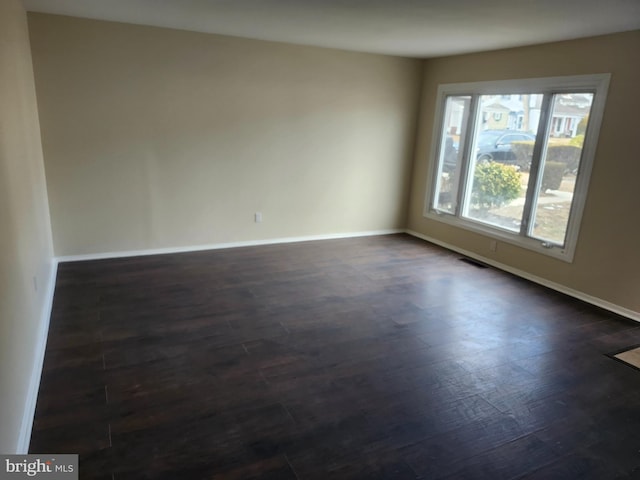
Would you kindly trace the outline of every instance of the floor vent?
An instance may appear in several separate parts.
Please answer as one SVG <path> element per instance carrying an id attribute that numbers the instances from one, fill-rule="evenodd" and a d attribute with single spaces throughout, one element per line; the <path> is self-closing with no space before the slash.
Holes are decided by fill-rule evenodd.
<path id="1" fill-rule="evenodd" d="M 474 259 L 465 257 L 463 257 L 459 259 L 461 260 L 461 261 L 474 266 L 478 268 L 488 268 L 488 265 Z"/>

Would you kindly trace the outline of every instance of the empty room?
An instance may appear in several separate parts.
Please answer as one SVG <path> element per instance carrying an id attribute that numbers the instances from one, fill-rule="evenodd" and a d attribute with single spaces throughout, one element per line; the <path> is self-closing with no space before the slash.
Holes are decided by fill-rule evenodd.
<path id="1" fill-rule="evenodd" d="M 640 3 L 630 0 L 443 1 L 135 0 L 2 0 L 0 6 L 0 478 L 58 475 L 85 479 L 629 479 L 640 478 L 640 199 L 638 195 L 640 98 Z"/>

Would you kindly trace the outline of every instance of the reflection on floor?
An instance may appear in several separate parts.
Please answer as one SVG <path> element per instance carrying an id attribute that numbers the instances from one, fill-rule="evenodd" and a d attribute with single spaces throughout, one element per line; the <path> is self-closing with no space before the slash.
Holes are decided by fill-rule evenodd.
<path id="1" fill-rule="evenodd" d="M 460 261 L 458 255 L 403 234 L 181 254 L 60 264 L 50 332 L 30 451 L 41 453 L 80 453 L 81 478 L 281 479 L 380 478 L 594 479 L 637 478 L 640 467 L 640 373 L 603 355 L 640 341 L 640 325 L 491 268 L 480 269 Z"/>

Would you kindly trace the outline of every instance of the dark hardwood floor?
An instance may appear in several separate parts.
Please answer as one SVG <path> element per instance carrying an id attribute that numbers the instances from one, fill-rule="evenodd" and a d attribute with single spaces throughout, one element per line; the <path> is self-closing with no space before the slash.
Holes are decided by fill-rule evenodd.
<path id="1" fill-rule="evenodd" d="M 103 479 L 329 479 L 640 479 L 640 372 L 604 355 L 640 342 L 640 325 L 492 268 L 479 268 L 459 260 L 461 256 L 405 235 L 384 236 L 62 264 L 59 268 L 51 325 L 31 444 L 32 453 L 80 453 L 80 478 Z"/>

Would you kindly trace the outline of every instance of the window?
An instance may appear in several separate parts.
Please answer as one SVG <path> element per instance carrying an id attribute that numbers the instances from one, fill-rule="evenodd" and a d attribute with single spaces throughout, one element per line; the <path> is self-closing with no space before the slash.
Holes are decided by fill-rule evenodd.
<path id="1" fill-rule="evenodd" d="M 572 261 L 588 187 L 590 174 L 610 76 L 606 75 L 600 75 L 441 85 L 439 89 L 425 216 L 484 234 L 568 261 Z M 515 121 L 499 125 L 487 119 L 495 118 L 497 105 Z"/>

